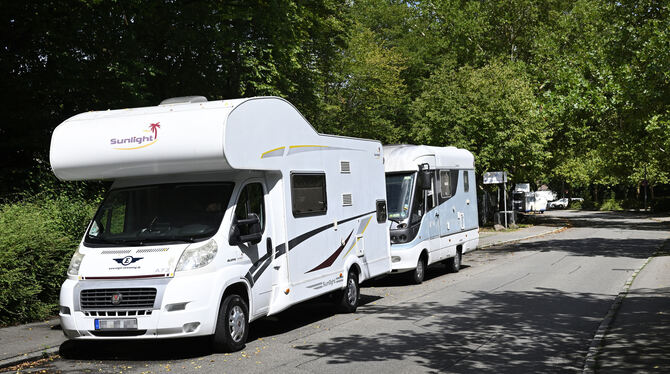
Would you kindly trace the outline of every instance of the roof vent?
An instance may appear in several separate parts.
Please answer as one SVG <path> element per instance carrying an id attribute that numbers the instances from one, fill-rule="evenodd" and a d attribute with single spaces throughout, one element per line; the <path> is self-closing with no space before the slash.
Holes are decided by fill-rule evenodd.
<path id="1" fill-rule="evenodd" d="M 183 104 L 200 103 L 208 101 L 206 97 L 202 96 L 184 96 L 182 97 L 175 97 L 166 99 L 160 102 L 159 106 L 178 104 Z"/>

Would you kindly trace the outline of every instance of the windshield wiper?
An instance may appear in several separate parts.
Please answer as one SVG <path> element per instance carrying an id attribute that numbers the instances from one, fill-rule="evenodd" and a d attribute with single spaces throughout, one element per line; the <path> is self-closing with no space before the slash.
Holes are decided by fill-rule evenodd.
<path id="1" fill-rule="evenodd" d="M 88 238 L 90 240 L 99 242 L 107 244 L 112 244 L 119 245 L 124 244 L 127 242 L 125 240 L 117 239 L 108 239 L 97 237 L 93 237 L 89 235 Z"/>
<path id="2" fill-rule="evenodd" d="M 193 243 L 197 241 L 195 237 L 191 236 L 192 237 L 162 237 L 146 238 L 137 240 L 138 242 L 143 243 L 169 242 L 174 242 Z"/>

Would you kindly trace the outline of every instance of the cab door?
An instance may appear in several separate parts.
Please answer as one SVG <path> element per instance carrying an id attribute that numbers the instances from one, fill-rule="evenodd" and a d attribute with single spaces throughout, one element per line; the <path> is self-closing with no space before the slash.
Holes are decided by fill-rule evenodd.
<path id="1" fill-rule="evenodd" d="M 428 220 L 430 237 L 429 242 L 429 250 L 431 253 L 431 262 L 439 260 L 440 256 L 439 254 L 440 246 L 440 210 L 438 205 L 437 207 L 436 182 L 436 176 L 435 171 L 431 171 L 431 189 L 424 192 L 425 205 L 427 213 L 426 219 Z"/>
<path id="2" fill-rule="evenodd" d="M 271 263 L 273 259 L 272 223 L 268 218 L 272 216 L 266 213 L 266 202 L 267 190 L 262 180 L 248 180 L 242 188 L 237 199 L 234 216 L 234 220 L 246 219 L 253 214 L 258 216 L 260 223 L 262 236 L 258 243 L 244 243 L 239 245 L 240 250 L 244 256 L 250 260 L 251 265 L 246 277 L 252 287 L 253 308 L 252 315 L 256 315 L 267 312 L 269 304 L 275 272 L 271 271 Z M 242 231 L 241 235 L 248 234 Z M 242 225 L 241 230 L 245 229 Z"/>

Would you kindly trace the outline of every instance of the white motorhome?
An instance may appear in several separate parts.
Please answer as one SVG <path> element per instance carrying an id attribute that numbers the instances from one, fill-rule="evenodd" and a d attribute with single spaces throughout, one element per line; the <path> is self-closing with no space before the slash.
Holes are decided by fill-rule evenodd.
<path id="1" fill-rule="evenodd" d="M 423 282 L 427 266 L 437 262 L 444 262 L 450 271 L 457 272 L 460 268 L 462 255 L 469 251 L 476 249 L 479 240 L 476 189 L 474 169 L 474 157 L 469 151 L 452 147 L 436 147 L 420 145 L 392 145 L 384 147 L 388 213 L 388 219 L 392 221 L 390 230 L 391 242 L 392 268 L 394 272 L 403 272 L 412 271 L 412 280 L 417 283 Z"/>
<path id="2" fill-rule="evenodd" d="M 154 107 L 82 113 L 65 121 L 53 133 L 50 154 L 52 169 L 61 180 L 114 180 L 72 259 L 60 295 L 60 319 L 65 336 L 74 339 L 164 338 L 212 335 L 215 349 L 231 351 L 243 348 L 251 320 L 278 313 L 299 302 L 333 292 L 340 310 L 353 313 L 359 301 L 359 282 L 390 271 L 390 257 L 382 152 L 380 142 L 319 134 L 290 103 L 275 96 L 207 102 L 205 98 L 190 97 L 185 100 L 171 100 Z"/>
<path id="3" fill-rule="evenodd" d="M 547 196 L 551 196 L 552 191 L 541 191 L 531 192 L 530 183 L 517 183 L 513 192 L 513 209 L 520 212 L 536 212 L 543 213 L 547 208 L 547 202 L 548 204 Z"/>

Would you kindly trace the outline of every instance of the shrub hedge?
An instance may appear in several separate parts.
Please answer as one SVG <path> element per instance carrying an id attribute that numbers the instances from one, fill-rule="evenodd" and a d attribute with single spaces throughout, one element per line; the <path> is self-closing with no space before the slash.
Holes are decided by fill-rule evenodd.
<path id="1" fill-rule="evenodd" d="M 20 201 L 0 204 L 0 325 L 4 325 L 39 320 L 56 314 L 60 286 L 65 278 L 70 259 L 79 242 L 88 222 L 94 214 L 98 200 L 46 194 L 42 194 Z"/>

